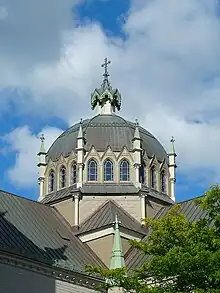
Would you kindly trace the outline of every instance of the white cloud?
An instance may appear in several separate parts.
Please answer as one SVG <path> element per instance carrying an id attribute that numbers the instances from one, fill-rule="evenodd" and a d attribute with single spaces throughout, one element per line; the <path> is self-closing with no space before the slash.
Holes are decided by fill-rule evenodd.
<path id="1" fill-rule="evenodd" d="M 7 19 L 8 13 L 7 8 L 4 6 L 0 6 L 0 21 L 5 19 L 6 17 Z"/>
<path id="2" fill-rule="evenodd" d="M 62 132 L 62 130 L 54 127 L 46 127 L 38 134 L 33 134 L 30 130 L 28 126 L 22 126 L 24 127 L 17 128 L 8 134 L 3 137 L 3 139 L 9 146 L 9 151 L 15 152 L 16 156 L 15 165 L 7 170 L 7 174 L 9 178 L 15 185 L 20 186 L 24 186 L 29 187 L 37 185 L 37 177 L 38 179 L 37 170 L 37 165 L 38 161 L 37 154 L 40 148 L 40 143 L 39 138 L 41 133 L 44 133 L 45 137 L 45 147 L 47 150 L 52 143 Z"/>
<path id="3" fill-rule="evenodd" d="M 38 42 L 43 46 L 38 55 L 34 47 L 33 39 L 28 45 L 21 36 L 24 51 L 18 50 L 18 56 L 13 49 L 11 37 L 7 43 L 7 35 L 3 42 L 9 46 L 0 52 L 0 57 L 4 62 L 0 74 L 1 87 L 18 86 L 31 92 L 31 96 L 19 98 L 13 102 L 19 106 L 21 111 L 36 114 L 40 112 L 49 115 L 55 115 L 70 123 L 89 113 L 89 96 L 94 87 L 99 86 L 101 75 L 100 63 L 106 55 L 112 60 L 111 71 L 113 85 L 119 88 L 123 95 L 123 114 L 132 119 L 139 117 L 144 126 L 155 134 L 165 145 L 173 134 L 176 138 L 176 147 L 181 168 L 185 172 L 201 169 L 212 170 L 214 178 L 220 178 L 218 152 L 220 145 L 220 121 L 219 117 L 220 111 L 220 74 L 220 22 L 217 11 L 217 5 L 215 0 L 186 0 L 182 1 L 170 0 L 153 0 L 149 1 L 133 0 L 131 10 L 123 28 L 127 38 L 123 40 L 119 38 L 107 37 L 97 23 L 87 23 L 70 30 L 71 22 L 67 14 L 71 1 L 60 9 L 61 2 L 57 1 L 55 7 L 56 14 L 52 18 L 52 24 L 59 18 L 59 23 L 48 27 L 43 37 L 42 33 L 47 23 L 46 19 L 52 13 L 48 8 L 51 4 L 50 0 L 43 19 L 34 37 L 39 36 Z M 25 145 L 17 153 L 25 154 Z M 13 52 L 13 61 L 17 68 L 9 60 Z M 25 30 L 25 37 L 31 32 Z M 135 102 L 135 112 L 133 106 Z M 63 12 L 62 16 L 59 11 Z"/>

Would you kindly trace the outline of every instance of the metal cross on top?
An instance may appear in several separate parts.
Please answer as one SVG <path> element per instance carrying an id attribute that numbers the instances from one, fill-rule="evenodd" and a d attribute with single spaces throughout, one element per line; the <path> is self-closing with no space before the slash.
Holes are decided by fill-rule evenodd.
<path id="1" fill-rule="evenodd" d="M 102 85 L 103 88 L 105 89 L 110 87 L 110 84 L 108 78 L 110 76 L 108 72 L 108 66 L 111 62 L 111 61 L 107 59 L 107 56 L 104 60 L 104 63 L 100 66 L 103 67 L 104 67 L 104 72 L 103 77 L 104 77 Z"/>
<path id="2" fill-rule="evenodd" d="M 171 141 L 169 142 L 174 143 L 175 141 L 175 139 L 173 135 L 171 138 Z"/>
<path id="3" fill-rule="evenodd" d="M 40 137 L 41 142 L 43 143 L 45 139 L 45 137 L 43 133 L 42 133 Z"/>

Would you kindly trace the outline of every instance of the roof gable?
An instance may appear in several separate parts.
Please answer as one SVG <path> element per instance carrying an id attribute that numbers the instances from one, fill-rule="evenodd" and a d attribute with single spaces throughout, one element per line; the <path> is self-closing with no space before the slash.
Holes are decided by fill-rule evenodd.
<path id="1" fill-rule="evenodd" d="M 117 205 L 117 203 L 112 200 L 108 200 L 102 205 L 91 215 L 81 224 L 78 234 L 82 234 L 85 233 L 108 226 L 111 226 L 115 220 L 115 218 L 116 214 L 120 222 L 120 226 L 144 235 L 145 233 L 141 226 L 141 223 L 139 222 L 123 209 L 121 206 Z"/>

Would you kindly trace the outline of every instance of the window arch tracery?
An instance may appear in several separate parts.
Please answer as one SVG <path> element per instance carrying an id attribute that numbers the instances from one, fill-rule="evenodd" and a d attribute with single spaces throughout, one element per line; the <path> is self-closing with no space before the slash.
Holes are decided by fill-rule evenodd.
<path id="1" fill-rule="evenodd" d="M 62 188 L 66 187 L 66 170 L 65 166 L 61 166 L 60 171 L 60 188 Z"/>
<path id="2" fill-rule="evenodd" d="M 97 181 L 97 163 L 94 159 L 90 159 L 88 163 L 88 181 Z"/>
<path id="3" fill-rule="evenodd" d="M 104 165 L 104 181 L 113 181 L 114 174 L 113 173 L 113 163 L 110 159 L 106 159 L 108 160 L 105 160 Z"/>
<path id="4" fill-rule="evenodd" d="M 55 172 L 52 170 L 51 170 L 48 177 L 48 192 L 53 192 L 55 189 Z"/>
<path id="5" fill-rule="evenodd" d="M 156 167 L 154 166 L 152 166 L 150 170 L 150 184 L 151 188 L 156 189 L 157 182 L 156 181 Z"/>
<path id="6" fill-rule="evenodd" d="M 71 184 L 75 184 L 77 180 L 77 166 L 76 162 L 73 162 L 71 166 Z"/>
<path id="7" fill-rule="evenodd" d="M 160 178 L 161 190 L 162 192 L 166 192 L 166 186 L 167 188 L 166 183 L 166 175 L 165 170 L 162 170 L 160 174 Z"/>
<path id="8" fill-rule="evenodd" d="M 123 159 L 120 163 L 120 181 L 129 181 L 130 179 L 130 165 L 128 160 L 127 159 Z"/>

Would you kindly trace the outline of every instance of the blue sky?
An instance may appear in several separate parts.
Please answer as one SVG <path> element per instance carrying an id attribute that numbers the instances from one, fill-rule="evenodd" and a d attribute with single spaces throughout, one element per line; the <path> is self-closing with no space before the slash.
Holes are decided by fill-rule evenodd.
<path id="1" fill-rule="evenodd" d="M 220 146 L 219 94 L 220 90 L 220 66 L 217 61 L 220 56 L 220 31 L 219 8 L 215 0 L 186 0 L 182 3 L 172 0 L 167 0 L 166 5 L 160 0 L 145 1 L 141 0 L 82 1 L 62 0 L 49 1 L 23 0 L 19 6 L 12 0 L 0 0 L 0 34 L 1 38 L 0 57 L 1 68 L 0 73 L 0 178 L 0 188 L 27 197 L 36 199 L 38 195 L 36 155 L 39 145 L 37 137 L 40 133 L 45 132 L 47 148 L 56 137 L 69 126 L 83 118 L 94 115 L 90 108 L 90 92 L 99 85 L 102 73 L 100 65 L 106 55 L 113 61 L 110 69 L 112 83 L 121 90 L 123 102 L 121 115 L 133 121 L 138 117 L 141 124 L 156 136 L 169 152 L 169 140 L 173 134 L 176 139 L 176 149 L 178 156 L 177 180 L 176 189 L 178 201 L 201 195 L 212 184 L 220 181 L 218 150 Z"/>

